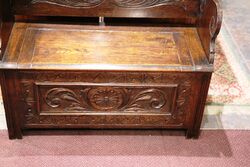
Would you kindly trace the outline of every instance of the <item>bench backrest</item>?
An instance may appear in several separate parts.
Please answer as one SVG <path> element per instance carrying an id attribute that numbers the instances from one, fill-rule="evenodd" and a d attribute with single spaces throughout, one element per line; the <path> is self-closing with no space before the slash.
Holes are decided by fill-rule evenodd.
<path id="1" fill-rule="evenodd" d="M 15 15 L 36 16 L 68 16 L 91 17 L 105 17 L 138 18 L 159 18 L 170 19 L 174 20 L 178 19 L 185 23 L 195 23 L 198 15 L 199 11 L 200 0 L 13 0 L 13 10 Z"/>

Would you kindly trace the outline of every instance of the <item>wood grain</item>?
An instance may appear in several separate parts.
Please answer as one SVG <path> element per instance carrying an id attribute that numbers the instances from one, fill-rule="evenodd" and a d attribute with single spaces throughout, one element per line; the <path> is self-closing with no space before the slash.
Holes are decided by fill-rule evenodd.
<path id="1" fill-rule="evenodd" d="M 181 18 L 187 22 L 192 22 L 193 24 L 196 20 L 196 13 L 199 8 L 199 0 L 141 0 L 96 0 L 92 1 L 88 0 L 70 0 L 72 1 L 58 0 L 14 0 L 14 13 L 18 15 L 49 16 L 74 16 L 97 17 L 101 16 L 108 17 L 116 17 L 139 18 Z"/>
<path id="2" fill-rule="evenodd" d="M 20 72 L 18 84 L 21 86 L 20 98 L 23 99 L 21 105 L 25 112 L 25 118 L 22 123 L 28 127 L 42 127 L 53 128 L 55 125 L 67 127 L 89 127 L 93 126 L 105 127 L 109 125 L 132 127 L 140 126 L 141 127 L 165 125 L 171 127 L 175 125 L 185 127 L 186 117 L 190 115 L 190 112 L 185 112 L 191 100 L 190 96 L 192 88 L 195 86 L 195 80 L 202 76 L 189 73 L 178 74 L 172 73 L 150 73 L 130 72 L 126 73 L 122 72 L 111 72 L 107 73 L 103 72 L 78 72 L 74 71 L 68 72 L 58 72 L 40 71 L 38 72 Z M 141 120 L 133 120 L 133 117 L 141 118 Z M 103 116 L 111 116 L 108 120 Z M 119 118 L 117 123 L 115 118 Z M 124 123 L 121 119 L 126 119 Z M 138 122 L 136 126 L 134 121 Z"/>
<path id="3" fill-rule="evenodd" d="M 101 70 L 120 69 L 128 69 L 132 70 L 136 68 L 142 70 L 154 70 L 173 71 L 179 69 L 185 71 L 210 71 L 214 68 L 209 65 L 197 34 L 196 29 L 192 28 L 169 28 L 147 27 L 117 27 L 107 26 L 103 27 L 93 26 L 73 26 L 42 24 L 30 24 L 16 23 L 4 59 L 4 63 L 2 67 L 25 69 L 97 69 Z M 13 64 L 13 61 L 18 64 Z"/>
<path id="4" fill-rule="evenodd" d="M 0 59 L 1 61 L 4 53 L 5 53 L 5 49 L 6 49 L 10 34 L 11 34 L 12 26 L 13 26 L 14 18 L 12 14 L 11 16 L 11 2 L 8 0 L 1 0 L 0 3 Z"/>
<path id="5" fill-rule="evenodd" d="M 214 60 L 215 52 L 215 41 L 218 34 L 220 30 L 222 23 L 222 8 L 220 5 L 219 0 L 203 0 L 201 4 L 201 11 L 199 20 L 198 25 L 198 31 L 201 41 L 210 63 L 213 64 Z"/>

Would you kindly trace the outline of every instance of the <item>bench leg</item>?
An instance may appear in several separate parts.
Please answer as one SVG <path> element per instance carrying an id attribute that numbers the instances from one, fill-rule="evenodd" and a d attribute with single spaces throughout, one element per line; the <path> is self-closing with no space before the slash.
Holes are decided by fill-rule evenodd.
<path id="1" fill-rule="evenodd" d="M 9 139 L 22 139 L 22 132 L 21 127 L 19 121 L 20 121 L 18 113 L 18 103 L 16 99 L 17 97 L 17 93 L 15 83 L 15 76 L 12 75 L 8 73 L 9 74 L 5 74 L 2 70 L 0 73 L 1 82 L 1 86 L 3 102 L 5 111 L 5 115 L 7 124 L 8 130 Z"/>
<path id="2" fill-rule="evenodd" d="M 187 131 L 186 129 L 186 136 L 185 134 L 186 138 L 187 139 L 192 139 L 193 137 L 193 133 L 192 129 L 188 129 Z"/>
<path id="3" fill-rule="evenodd" d="M 186 139 L 198 139 L 200 134 L 200 130 L 199 129 L 197 130 L 190 129 L 189 131 L 189 128 L 186 132 Z"/>
<path id="4" fill-rule="evenodd" d="M 194 121 L 193 128 L 188 129 L 186 134 L 187 138 L 191 138 L 198 139 L 200 134 L 200 128 L 204 112 L 207 96 L 210 83 L 211 76 L 211 72 L 203 77 L 203 81 L 201 83 L 201 90 L 200 88 L 201 93 L 200 100 L 199 100 L 196 108 L 196 112 Z"/>

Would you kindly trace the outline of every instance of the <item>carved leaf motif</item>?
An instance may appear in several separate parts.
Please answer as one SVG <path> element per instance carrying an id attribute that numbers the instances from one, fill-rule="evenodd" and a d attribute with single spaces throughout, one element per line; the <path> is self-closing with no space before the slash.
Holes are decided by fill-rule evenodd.
<path id="1" fill-rule="evenodd" d="M 148 89 L 139 93 L 133 97 L 129 104 L 125 106 L 125 111 L 144 111 L 152 109 L 152 110 L 156 110 L 156 109 L 160 111 L 159 109 L 160 109 L 166 104 L 166 100 L 164 94 L 164 92 L 158 89 Z"/>
<path id="2" fill-rule="evenodd" d="M 145 8 L 158 6 L 163 5 L 175 5 L 180 6 L 181 4 L 180 2 L 184 1 L 182 0 L 114 0 L 116 1 L 116 5 L 120 7 L 129 8 Z"/>
<path id="3" fill-rule="evenodd" d="M 132 89 L 125 89 L 106 87 L 98 87 L 96 88 L 90 88 L 92 89 L 87 88 L 81 91 L 81 95 L 79 96 L 72 90 L 65 88 L 54 88 L 49 90 L 45 95 L 45 100 L 48 106 L 53 108 L 57 108 L 61 107 L 64 110 L 84 110 L 88 109 L 88 111 L 125 111 L 130 112 L 134 111 L 138 112 L 143 111 L 159 111 L 163 108 L 166 103 L 165 92 L 159 89 L 144 89 L 136 93 L 132 93 Z"/>
<path id="4" fill-rule="evenodd" d="M 32 0 L 31 2 L 32 4 L 41 3 L 48 3 L 57 5 L 61 6 L 72 7 L 78 8 L 85 7 L 91 7 L 99 5 L 104 0 Z"/>
<path id="5" fill-rule="evenodd" d="M 70 90 L 71 89 L 61 88 L 53 88 L 48 91 L 45 96 L 45 100 L 47 104 L 48 105 L 53 108 L 57 108 L 61 106 L 63 104 L 61 103 L 68 102 L 69 104 L 69 106 L 67 106 L 66 105 L 65 110 L 81 110 L 85 109 L 85 108 L 81 106 L 81 103 L 77 97 L 77 96 L 74 91 Z"/>

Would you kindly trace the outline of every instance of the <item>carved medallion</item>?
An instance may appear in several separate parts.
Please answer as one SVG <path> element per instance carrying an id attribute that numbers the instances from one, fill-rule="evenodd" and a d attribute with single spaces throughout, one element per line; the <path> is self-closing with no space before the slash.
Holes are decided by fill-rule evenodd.
<path id="1" fill-rule="evenodd" d="M 122 105 L 124 96 L 124 92 L 120 89 L 108 87 L 101 87 L 92 89 L 88 92 L 88 98 L 91 105 L 95 108 L 99 110 L 110 110 L 117 109 Z"/>
<path id="2" fill-rule="evenodd" d="M 102 3 L 104 1 L 102 0 L 32 0 L 31 2 L 32 4 L 41 3 L 45 3 L 54 4 L 60 6 L 73 7 L 77 8 L 86 7 L 91 7 L 96 6 Z"/>

